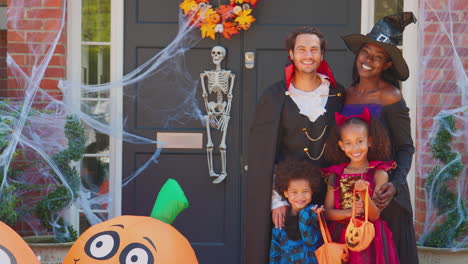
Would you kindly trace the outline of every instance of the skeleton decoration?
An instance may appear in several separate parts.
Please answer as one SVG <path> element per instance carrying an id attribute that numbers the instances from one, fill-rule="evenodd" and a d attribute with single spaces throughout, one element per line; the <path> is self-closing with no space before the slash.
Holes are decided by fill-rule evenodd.
<path id="1" fill-rule="evenodd" d="M 200 75 L 203 92 L 202 94 L 207 114 L 205 118 L 207 133 L 207 157 L 209 173 L 210 177 L 216 177 L 212 182 L 216 184 L 221 182 L 227 177 L 226 166 L 226 134 L 230 117 L 231 102 L 233 97 L 232 93 L 235 76 L 230 70 L 221 70 L 221 62 L 224 58 L 226 54 L 225 48 L 220 46 L 214 46 L 211 52 L 212 60 L 216 66 L 216 70 L 204 71 Z M 220 174 L 215 173 L 213 167 L 213 153 L 214 145 L 211 136 L 211 127 L 222 132 L 222 139 L 219 146 L 221 157 L 222 170 Z M 216 101 L 208 101 L 210 95 L 215 96 Z M 228 98 L 226 103 L 225 96 Z"/>

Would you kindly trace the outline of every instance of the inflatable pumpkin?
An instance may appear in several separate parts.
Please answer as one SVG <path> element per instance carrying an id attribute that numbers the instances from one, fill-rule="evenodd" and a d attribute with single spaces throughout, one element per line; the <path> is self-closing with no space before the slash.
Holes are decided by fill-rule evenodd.
<path id="1" fill-rule="evenodd" d="M 0 264 L 40 264 L 39 260 L 32 250 L 27 244 L 16 232 L 3 222 L 0 222 Z"/>
<path id="2" fill-rule="evenodd" d="M 175 180 L 169 179 L 162 188 L 158 195 L 156 202 L 151 214 L 155 218 L 143 216 L 120 216 L 92 226 L 82 234 L 74 244 L 66 256 L 63 264 L 142 264 L 198 264 L 195 253 L 187 239 L 170 224 L 181 211 L 188 207 L 188 202 L 181 188 Z"/>
<path id="3" fill-rule="evenodd" d="M 91 263 L 98 264 L 100 263 L 113 264 L 194 264 L 198 263 L 194 252 L 187 239 L 172 226 L 156 219 L 144 216 L 131 216 L 127 215 L 114 218 L 95 225 L 91 227 L 81 235 L 72 247 L 65 258 L 63 264 L 86 264 Z"/>

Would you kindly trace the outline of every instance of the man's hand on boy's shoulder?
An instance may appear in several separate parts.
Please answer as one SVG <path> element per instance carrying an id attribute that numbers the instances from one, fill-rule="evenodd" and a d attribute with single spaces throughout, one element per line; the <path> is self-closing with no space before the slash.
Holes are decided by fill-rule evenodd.
<path id="1" fill-rule="evenodd" d="M 275 228 L 282 229 L 284 226 L 285 221 L 285 217 L 287 210 L 289 206 L 285 205 L 274 209 L 272 209 L 272 220 L 274 224 Z"/>

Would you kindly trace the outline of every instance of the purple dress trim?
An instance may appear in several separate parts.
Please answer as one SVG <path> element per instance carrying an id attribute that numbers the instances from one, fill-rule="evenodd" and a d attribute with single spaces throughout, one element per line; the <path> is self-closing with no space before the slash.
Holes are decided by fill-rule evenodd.
<path id="1" fill-rule="evenodd" d="M 345 104 L 342 109 L 341 114 L 345 116 L 353 115 L 357 115 L 361 114 L 365 107 L 367 107 L 373 117 L 379 119 L 381 114 L 382 106 L 383 105 L 377 104 Z"/>

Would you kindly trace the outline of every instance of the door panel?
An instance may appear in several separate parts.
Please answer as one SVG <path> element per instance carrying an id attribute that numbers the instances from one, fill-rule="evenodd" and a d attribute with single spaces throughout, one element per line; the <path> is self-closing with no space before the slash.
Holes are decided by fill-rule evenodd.
<path id="1" fill-rule="evenodd" d="M 126 118 L 125 126 L 128 131 L 149 138 L 156 139 L 157 132 L 184 132 L 203 134 L 203 149 L 163 149 L 156 165 L 152 164 L 134 180 L 123 188 L 123 214 L 149 215 L 160 188 L 168 178 L 174 178 L 180 183 L 190 203 L 190 207 L 179 215 L 173 224 L 190 242 L 195 250 L 200 263 L 239 263 L 240 231 L 240 129 L 241 100 L 240 83 L 240 37 L 220 44 L 226 48 L 228 54 L 222 64 L 222 68 L 232 70 L 236 75 L 231 114 L 227 135 L 227 178 L 221 184 L 214 184 L 208 174 L 205 145 L 207 140 L 206 131 L 200 120 L 176 117 L 181 112 L 167 111 L 183 105 L 188 93 L 194 92 L 192 87 L 180 87 L 174 90 L 173 83 L 180 77 L 176 74 L 165 75 L 164 81 L 157 75 L 126 89 L 124 97 L 124 114 Z M 145 62 L 169 44 L 176 35 L 178 29 L 179 1 L 140 0 L 138 1 L 125 1 L 125 71 L 129 72 Z M 194 83 L 198 81 L 201 72 L 215 68 L 211 58 L 211 50 L 217 43 L 211 40 L 202 40 L 196 46 L 185 53 L 185 58 L 179 62 L 184 63 Z M 129 176 L 144 164 L 156 150 L 156 146 L 147 144 L 124 144 L 123 163 L 123 178 Z M 219 147 L 222 132 L 212 129 L 212 137 L 215 147 L 213 155 L 215 172 L 221 171 Z M 195 99 L 203 113 L 204 107 L 201 95 L 201 86 L 197 85 Z M 162 67 L 176 67 L 167 62 Z"/>

